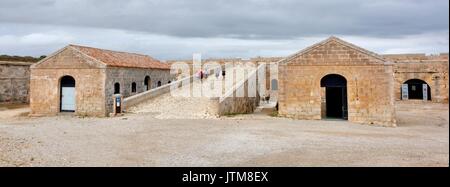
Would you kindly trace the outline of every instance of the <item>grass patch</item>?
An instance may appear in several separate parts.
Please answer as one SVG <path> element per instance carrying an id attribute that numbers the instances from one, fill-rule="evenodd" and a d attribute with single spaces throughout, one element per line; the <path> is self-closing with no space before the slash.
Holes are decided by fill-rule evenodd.
<path id="1" fill-rule="evenodd" d="M 225 113 L 224 116 L 229 117 L 233 117 L 237 115 L 239 115 L 239 113 Z"/>
<path id="2" fill-rule="evenodd" d="M 276 111 L 271 112 L 269 115 L 272 117 L 279 117 L 278 111 L 274 110 Z"/>

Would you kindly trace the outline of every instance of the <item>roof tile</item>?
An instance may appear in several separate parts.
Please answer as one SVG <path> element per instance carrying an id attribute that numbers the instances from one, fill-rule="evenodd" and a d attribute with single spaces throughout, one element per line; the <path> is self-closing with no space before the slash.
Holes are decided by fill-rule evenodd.
<path id="1" fill-rule="evenodd" d="M 124 52 L 120 52 L 108 50 L 89 47 L 76 45 L 69 45 L 72 47 L 87 55 L 96 59 L 108 65 L 109 66 L 116 67 L 139 68 L 163 69 L 170 69 L 170 65 L 161 62 L 149 56 L 145 55 Z"/>

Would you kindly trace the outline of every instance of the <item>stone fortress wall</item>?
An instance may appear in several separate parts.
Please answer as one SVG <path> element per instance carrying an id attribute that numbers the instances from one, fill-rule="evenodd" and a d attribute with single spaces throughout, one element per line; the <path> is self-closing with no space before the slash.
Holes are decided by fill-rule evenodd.
<path id="1" fill-rule="evenodd" d="M 0 61 L 0 103 L 29 103 L 29 93 L 30 71 L 29 66 L 34 63 L 26 62 L 14 62 Z"/>
<path id="2" fill-rule="evenodd" d="M 439 103 L 448 103 L 449 93 L 449 68 L 448 53 L 442 53 L 437 55 L 415 54 L 398 54 L 384 55 L 382 56 L 390 61 L 394 62 L 394 70 L 395 98 L 397 101 L 401 100 L 401 85 L 407 81 L 413 79 L 419 79 L 424 81 L 430 86 L 431 92 L 431 101 Z"/>

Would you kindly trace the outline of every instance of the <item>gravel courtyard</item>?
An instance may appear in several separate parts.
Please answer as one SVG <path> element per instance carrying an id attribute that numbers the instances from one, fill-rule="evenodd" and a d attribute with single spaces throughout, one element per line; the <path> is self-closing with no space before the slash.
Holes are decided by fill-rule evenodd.
<path id="1" fill-rule="evenodd" d="M 344 121 L 309 121 L 275 118 L 261 114 L 244 115 L 217 119 L 157 119 L 155 113 L 131 114 L 114 118 L 80 118 L 67 115 L 61 115 L 56 117 L 30 118 L 22 114 L 17 117 L 0 118 L 0 166 L 444 166 L 449 167 L 449 124 L 448 105 L 436 104 L 419 105 L 399 103 L 397 112 L 398 128 L 377 127 L 355 124 Z M 0 115 L 7 110 L 0 110 Z"/>

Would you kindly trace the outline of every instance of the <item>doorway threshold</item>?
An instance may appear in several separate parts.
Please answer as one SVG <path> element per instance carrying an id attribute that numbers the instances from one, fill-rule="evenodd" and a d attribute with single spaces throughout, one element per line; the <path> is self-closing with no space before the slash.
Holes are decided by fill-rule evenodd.
<path id="1" fill-rule="evenodd" d="M 59 111 L 58 116 L 75 116 L 75 112 L 71 112 L 67 111 L 68 112 L 65 111 L 61 111 L 63 112 L 60 112 Z"/>
<path id="2" fill-rule="evenodd" d="M 322 118 L 322 120 L 327 121 L 349 121 L 347 119 L 341 118 L 336 118 L 329 117 L 325 118 Z"/>

